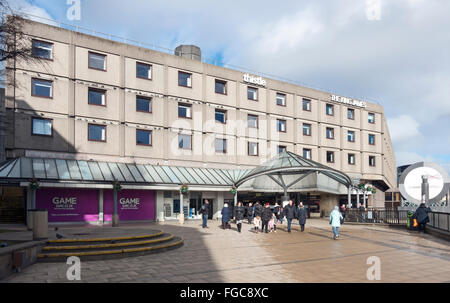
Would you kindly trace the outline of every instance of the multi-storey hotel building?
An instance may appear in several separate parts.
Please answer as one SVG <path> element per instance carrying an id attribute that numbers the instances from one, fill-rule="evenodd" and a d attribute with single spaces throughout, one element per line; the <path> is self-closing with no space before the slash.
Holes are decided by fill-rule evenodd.
<path id="1" fill-rule="evenodd" d="M 395 159 L 383 108 L 377 104 L 355 100 L 325 92 L 201 62 L 199 48 L 191 46 L 179 47 L 174 55 L 143 48 L 27 20 L 24 29 L 28 36 L 33 56 L 37 59 L 27 63 L 17 60 L 7 61 L 7 80 L 3 128 L 6 161 L 0 169 L 0 179 L 3 185 L 3 195 L 22 195 L 24 208 L 42 207 L 49 208 L 49 221 L 106 221 L 111 219 L 112 181 L 119 181 L 123 188 L 118 194 L 123 212 L 143 207 L 138 212 L 129 216 L 130 220 L 149 220 L 175 218 L 180 210 L 180 185 L 189 184 L 189 194 L 182 200 L 191 217 L 195 217 L 199 205 L 207 198 L 212 201 L 212 215 L 216 217 L 225 201 L 233 202 L 234 196 L 230 189 L 237 180 L 256 167 L 285 151 L 322 164 L 346 175 L 360 183 L 369 184 L 378 191 L 370 194 L 367 203 L 369 207 L 384 207 L 384 191 L 396 186 Z M 330 208 L 334 204 L 347 203 L 347 192 L 316 186 L 301 186 L 289 191 L 290 198 L 307 202 L 312 212 Z M 239 200 L 250 201 L 261 199 L 277 200 L 282 193 L 278 190 L 250 190 L 237 188 Z M 357 198 L 356 189 L 350 189 L 350 198 L 354 205 Z M 40 187 L 33 193 L 29 183 L 38 182 Z M 72 210 L 67 204 L 73 208 L 80 207 L 75 214 L 66 214 Z M 129 217 L 119 210 L 121 221 Z"/>

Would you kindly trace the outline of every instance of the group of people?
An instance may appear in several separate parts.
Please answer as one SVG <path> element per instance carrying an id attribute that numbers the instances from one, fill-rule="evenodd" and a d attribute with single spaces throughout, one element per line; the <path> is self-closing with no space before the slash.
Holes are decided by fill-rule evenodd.
<path id="1" fill-rule="evenodd" d="M 287 231 L 291 233 L 291 227 L 293 219 L 298 219 L 302 233 L 305 229 L 306 220 L 308 215 L 307 211 L 302 202 L 296 207 L 291 199 L 288 204 L 284 208 L 277 203 L 276 203 L 272 210 L 269 203 L 266 202 L 264 206 L 258 202 L 254 204 L 250 203 L 244 207 L 242 202 L 238 202 L 232 211 L 226 202 L 221 212 L 222 218 L 222 229 L 231 229 L 230 220 L 234 217 L 237 227 L 238 232 L 242 232 L 242 223 L 246 218 L 248 224 L 253 224 L 253 229 L 255 233 L 263 232 L 268 233 L 277 231 L 277 225 L 283 223 L 285 217 L 287 221 Z M 209 202 L 206 200 L 200 211 L 203 220 L 202 227 L 207 229 L 207 222 L 209 207 L 208 208 Z"/>

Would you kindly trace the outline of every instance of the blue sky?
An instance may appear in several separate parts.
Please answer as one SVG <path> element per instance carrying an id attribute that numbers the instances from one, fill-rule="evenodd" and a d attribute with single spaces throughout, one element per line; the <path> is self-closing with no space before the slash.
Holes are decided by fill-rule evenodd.
<path id="1" fill-rule="evenodd" d="M 321 89 L 342 95 L 379 103 L 385 108 L 398 166 L 421 161 L 433 161 L 443 166 L 450 172 L 450 58 L 448 54 L 450 47 L 450 0 L 336 0 L 232 1 L 190 1 L 188 6 L 184 0 L 158 1 L 141 1 L 81 0 L 81 19 L 77 21 L 67 21 L 66 14 L 68 7 L 65 0 L 9 0 L 12 6 L 19 7 L 27 12 L 59 21 L 158 45 L 172 49 L 181 43 L 198 45 L 209 62 L 229 64 L 294 80 L 307 86 Z"/>

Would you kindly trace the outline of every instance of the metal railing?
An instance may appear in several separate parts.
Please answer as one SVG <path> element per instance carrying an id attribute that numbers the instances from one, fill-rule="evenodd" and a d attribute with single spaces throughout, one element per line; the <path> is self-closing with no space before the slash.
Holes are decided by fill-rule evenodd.
<path id="1" fill-rule="evenodd" d="M 408 218 L 408 210 L 388 209 L 368 209 L 364 211 L 361 211 L 357 209 L 350 209 L 346 211 L 345 220 L 347 222 L 375 223 L 389 224 L 394 225 L 406 225 Z M 450 213 L 438 212 L 432 212 L 428 214 L 429 220 L 428 226 L 444 231 L 450 232 Z"/>

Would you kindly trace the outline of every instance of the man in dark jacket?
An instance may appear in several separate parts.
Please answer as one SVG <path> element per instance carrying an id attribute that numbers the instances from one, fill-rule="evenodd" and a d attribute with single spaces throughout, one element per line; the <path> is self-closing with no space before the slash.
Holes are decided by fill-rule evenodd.
<path id="1" fill-rule="evenodd" d="M 418 232 L 423 231 L 425 234 L 426 225 L 429 221 L 428 213 L 432 211 L 431 210 L 429 207 L 426 207 L 425 203 L 421 203 L 420 205 L 415 212 L 414 217 L 415 218 L 416 218 L 419 225 Z"/>
<path id="2" fill-rule="evenodd" d="M 259 217 L 257 216 L 261 217 L 263 209 L 262 205 L 258 202 L 255 203 L 254 213 L 254 217 Z"/>
<path id="3" fill-rule="evenodd" d="M 254 207 L 252 203 L 249 203 L 248 207 L 247 205 L 247 216 L 248 224 L 251 224 L 254 216 Z"/>
<path id="4" fill-rule="evenodd" d="M 222 225 L 223 229 L 225 229 L 229 226 L 230 216 L 231 218 L 230 210 L 227 203 L 225 203 L 223 208 L 221 212 L 222 216 Z"/>
<path id="5" fill-rule="evenodd" d="M 294 201 L 290 200 L 288 206 L 287 204 L 284 208 L 284 216 L 285 216 L 287 220 L 287 225 L 288 231 L 290 234 L 291 230 L 291 224 L 292 220 L 296 217 L 296 208 L 294 204 L 293 206 L 293 202 Z"/>
<path id="6" fill-rule="evenodd" d="M 300 203 L 297 212 L 297 217 L 299 221 L 299 225 L 301 226 L 301 232 L 305 231 L 304 230 L 305 224 L 306 222 L 307 212 L 301 201 Z"/>
<path id="7" fill-rule="evenodd" d="M 209 201 L 207 200 L 206 199 L 200 210 L 200 212 L 202 216 L 202 228 L 209 228 L 207 227 L 207 223 L 209 212 Z"/>
<path id="8" fill-rule="evenodd" d="M 264 208 L 262 211 L 261 220 L 262 218 L 262 226 L 261 231 L 264 231 L 264 227 L 265 229 L 265 233 L 268 233 L 268 224 L 271 219 L 273 215 L 273 213 L 271 209 L 270 208 L 270 203 L 266 203 Z"/>
<path id="9" fill-rule="evenodd" d="M 234 209 L 234 216 L 236 221 L 237 227 L 239 233 L 241 232 L 242 222 L 244 218 L 245 209 L 242 205 L 242 202 L 238 202 L 238 204 Z"/>

